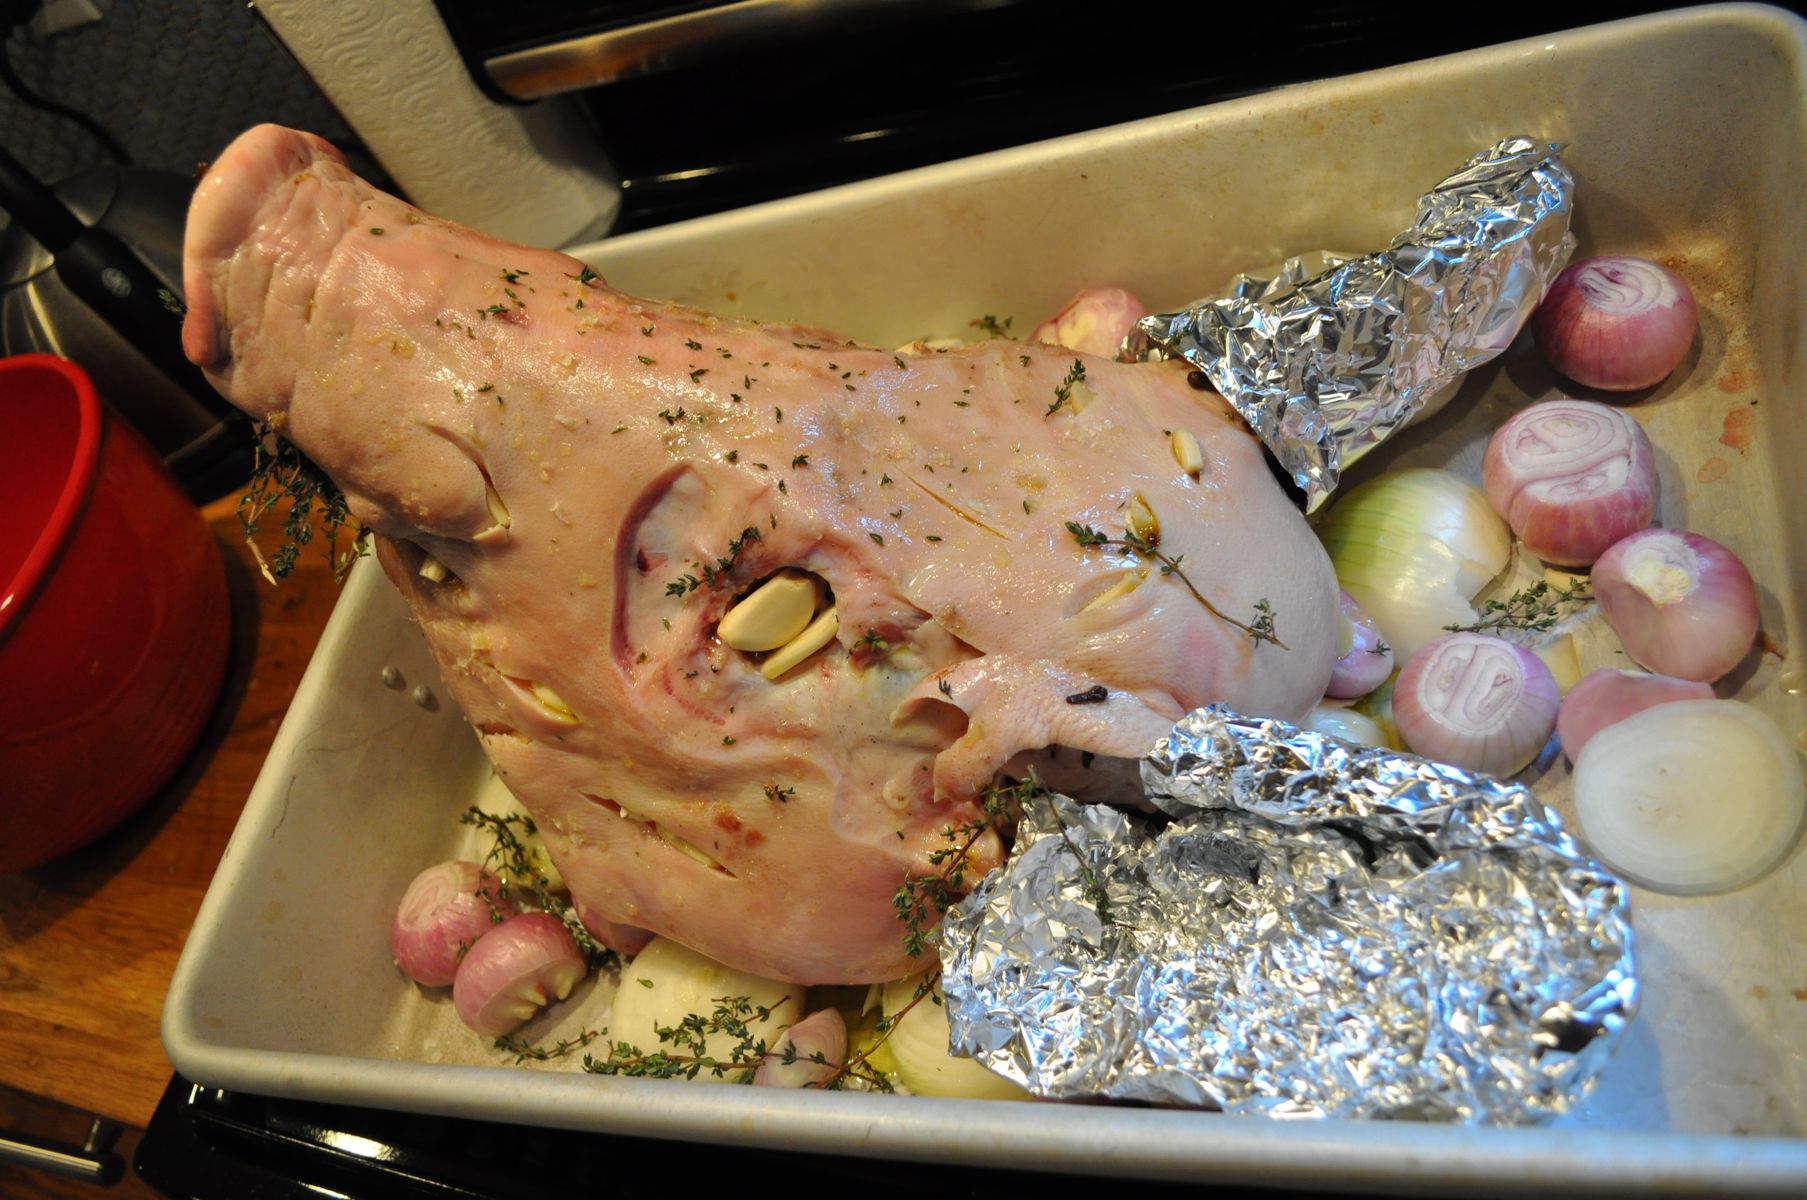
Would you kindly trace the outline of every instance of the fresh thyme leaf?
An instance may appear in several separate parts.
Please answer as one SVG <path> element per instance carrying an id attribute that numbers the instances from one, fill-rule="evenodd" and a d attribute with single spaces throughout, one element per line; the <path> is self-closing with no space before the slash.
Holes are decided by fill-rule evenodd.
<path id="1" fill-rule="evenodd" d="M 316 530 L 326 535 L 325 554 L 336 582 L 342 582 L 353 561 L 367 553 L 370 534 L 351 517 L 345 497 L 333 480 L 263 420 L 253 424 L 253 464 L 251 480 L 236 506 L 246 539 L 264 577 L 273 584 L 291 574 L 303 548 L 313 540 Z M 259 522 L 286 502 L 287 507 L 282 516 L 283 543 L 267 560 L 255 540 L 261 529 Z M 351 532 L 351 548 L 340 551 L 340 534 Z"/>
<path id="2" fill-rule="evenodd" d="M 1593 599 L 1584 581 L 1576 579 L 1560 590 L 1552 588 L 1548 582 L 1540 580 L 1528 587 L 1514 592 L 1503 601 L 1497 599 L 1486 601 L 1475 624 L 1449 624 L 1443 628 L 1451 632 L 1483 632 L 1502 629 L 1515 629 L 1531 632 L 1547 632 L 1570 613 L 1573 608 Z"/>
<path id="3" fill-rule="evenodd" d="M 989 337 L 998 338 L 1011 338 L 1010 327 L 1014 319 L 1007 316 L 1000 322 L 997 317 L 992 314 L 985 315 L 968 323 L 972 326 L 979 329 Z"/>
<path id="4" fill-rule="evenodd" d="M 809 455 L 806 453 L 794 455 L 790 465 L 794 468 L 808 467 L 809 463 Z"/>
<path id="5" fill-rule="evenodd" d="M 157 295 L 159 300 L 167 311 L 179 317 L 185 316 L 187 310 L 184 301 L 168 288 L 158 288 Z"/>
<path id="6" fill-rule="evenodd" d="M 787 803 L 790 798 L 795 796 L 796 792 L 794 786 L 788 787 L 781 787 L 775 783 L 769 783 L 764 786 L 764 793 L 767 798 L 782 803 Z"/>

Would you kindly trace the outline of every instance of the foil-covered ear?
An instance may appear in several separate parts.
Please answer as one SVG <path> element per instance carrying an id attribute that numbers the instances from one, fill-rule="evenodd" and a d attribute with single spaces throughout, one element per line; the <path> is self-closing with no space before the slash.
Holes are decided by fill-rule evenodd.
<path id="1" fill-rule="evenodd" d="M 1417 221 L 1382 251 L 1347 259 L 1325 251 L 1290 260 L 1269 279 L 1239 275 L 1220 298 L 1200 300 L 1178 312 L 1145 316 L 1126 338 L 1120 357 L 1133 360 L 1183 358 L 1198 366 L 1264 442 L 1284 476 L 1304 493 L 1306 512 L 1315 511 L 1337 486 L 1342 471 L 1398 430 L 1469 370 L 1498 355 L 1510 344 L 1572 252 L 1573 177 L 1560 158 L 1560 144 L 1513 136 L 1483 150 L 1420 199 Z"/>

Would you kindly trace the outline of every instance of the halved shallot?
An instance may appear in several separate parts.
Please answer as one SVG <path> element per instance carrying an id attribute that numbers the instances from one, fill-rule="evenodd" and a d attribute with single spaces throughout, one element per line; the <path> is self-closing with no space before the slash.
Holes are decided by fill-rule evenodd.
<path id="1" fill-rule="evenodd" d="M 1748 569 L 1730 549 L 1706 537 L 1679 530 L 1652 528 L 1627 536 L 1601 556 L 1591 574 L 1592 589 L 1606 618 L 1635 662 L 1651 670 L 1683 679 L 1710 683 L 1726 675 L 1742 660 L 1754 641 L 1760 624 L 1756 588 Z"/>
<path id="2" fill-rule="evenodd" d="M 1393 715 L 1402 740 L 1415 753 L 1465 769 L 1503 776 L 1518 772 L 1535 759 L 1554 729 L 1559 702 L 1558 687 L 1544 663 L 1529 651 L 1501 639 L 1478 633 L 1455 633 L 1431 642 L 1407 660 L 1393 689 Z"/>
<path id="3" fill-rule="evenodd" d="M 554 999 L 564 999 L 587 973 L 588 963 L 561 919 L 547 912 L 530 912 L 517 915 L 492 928 L 471 947 L 460 962 L 453 985 L 454 1006 L 461 1020 L 476 1033 L 494 1037 L 512 1032 Z"/>
<path id="4" fill-rule="evenodd" d="M 1591 673 L 1577 684 L 1564 699 L 1558 714 L 1558 732 L 1563 752 L 1572 762 L 1578 758 L 1585 744 L 1601 730 L 1654 706 L 1686 700 L 1709 700 L 1715 698 L 1712 687 L 1705 683 L 1634 671 L 1602 669 Z"/>
<path id="5" fill-rule="evenodd" d="M 451 861 L 430 867 L 417 874 L 405 891 L 391 924 L 391 946 L 397 965 L 408 977 L 425 986 L 440 987 L 452 985 L 461 957 L 497 922 L 515 913 L 514 905 L 496 878 L 484 873 L 477 862 Z"/>
<path id="6" fill-rule="evenodd" d="M 1515 415 L 1493 434 L 1483 460 L 1484 489 L 1491 507 L 1504 518 L 1525 547 L 1545 561 L 1567 566 L 1588 566 L 1622 537 L 1648 526 L 1655 511 L 1656 482 L 1652 446 L 1639 424 L 1623 411 L 1586 400 L 1560 399 L 1533 405 Z"/>
<path id="7" fill-rule="evenodd" d="M 1775 723 L 1760 711 L 1738 701 L 1712 699 L 1660 704 L 1603 729 L 1587 742 L 1575 765 L 1572 795 L 1582 831 L 1594 854 L 1617 873 L 1661 892 L 1686 895 L 1727 891 L 1756 881 L 1788 855 L 1801 824 L 1807 797 L 1799 756 Z"/>
<path id="8" fill-rule="evenodd" d="M 1549 363 L 1565 376 L 1590 387 L 1614 391 L 1631 391 L 1653 386 L 1669 375 L 1686 356 L 1698 325 L 1697 305 L 1687 284 L 1677 274 L 1656 263 L 1635 257 L 1605 256 L 1570 265 L 1556 277 L 1530 322 L 1538 344 Z"/>

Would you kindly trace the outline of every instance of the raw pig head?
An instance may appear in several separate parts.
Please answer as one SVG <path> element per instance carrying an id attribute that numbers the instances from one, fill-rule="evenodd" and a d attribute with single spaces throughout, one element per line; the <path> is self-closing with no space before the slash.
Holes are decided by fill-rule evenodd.
<path id="1" fill-rule="evenodd" d="M 1045 345 L 993 340 L 957 352 L 892 353 L 817 330 L 733 320 L 616 294 L 570 256 L 507 244 L 428 216 L 356 178 L 333 147 L 308 134 L 262 126 L 236 140 L 198 187 L 187 229 L 185 348 L 227 398 L 288 437 L 338 482 L 418 618 L 449 686 L 498 771 L 535 818 L 583 913 L 617 943 L 651 929 L 740 968 L 798 983 L 885 981 L 911 972 L 892 895 L 972 820 L 997 772 L 1060 757 L 1100 764 L 1138 757 L 1187 709 L 1218 700 L 1246 713 L 1298 717 L 1321 695 L 1335 657 L 1337 588 L 1323 550 L 1273 478 L 1252 435 L 1179 364 L 1122 364 Z M 783 567 L 819 578 L 833 638 L 775 681 L 716 635 L 729 606 Z M 1121 544 L 1081 545 L 1068 521 L 1120 540 L 1132 513 L 1179 571 Z M 1196 436 L 1204 465 L 1191 474 L 1175 460 L 1173 430 Z M 995 863 L 1003 846 L 989 833 L 975 848 L 975 872 Z M 1265 600 L 1279 643 L 1248 636 Z"/>

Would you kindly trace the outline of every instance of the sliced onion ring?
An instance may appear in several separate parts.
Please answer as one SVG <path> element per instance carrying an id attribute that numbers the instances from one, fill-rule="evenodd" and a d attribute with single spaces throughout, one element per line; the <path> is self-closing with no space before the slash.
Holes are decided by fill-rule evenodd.
<path id="1" fill-rule="evenodd" d="M 1800 759 L 1773 721 L 1756 709 L 1733 700 L 1691 700 L 1655 706 L 1608 727 L 1587 741 L 1575 766 L 1573 797 L 1581 828 L 1594 854 L 1615 872 L 1655 890 L 1682 896 L 1726 891 L 1752 884 L 1772 869 L 1790 852 L 1807 804 Z"/>

